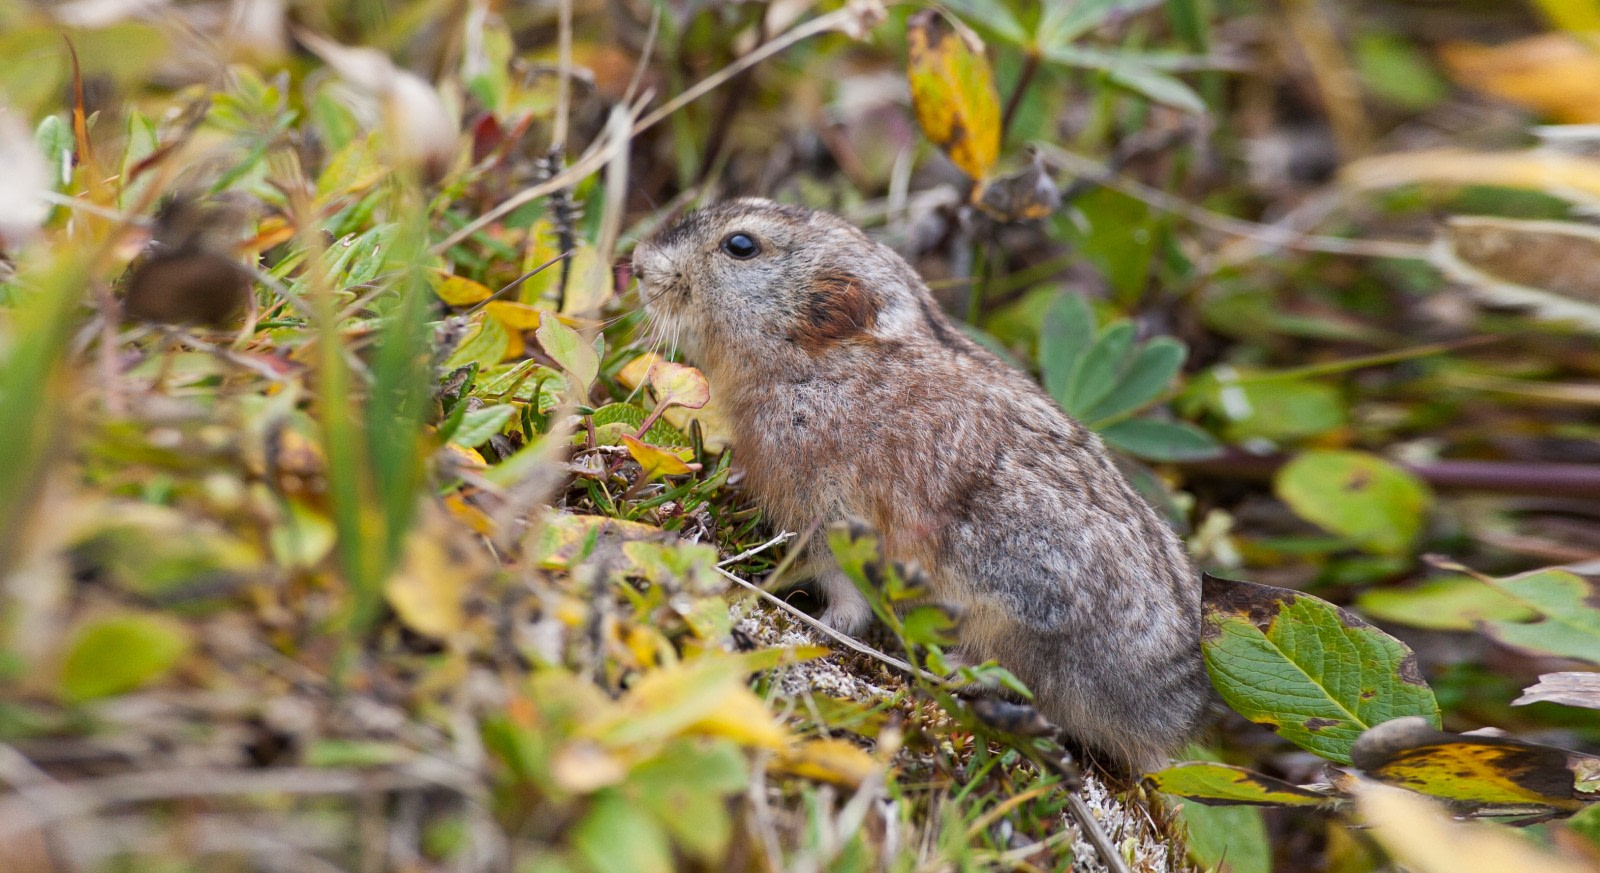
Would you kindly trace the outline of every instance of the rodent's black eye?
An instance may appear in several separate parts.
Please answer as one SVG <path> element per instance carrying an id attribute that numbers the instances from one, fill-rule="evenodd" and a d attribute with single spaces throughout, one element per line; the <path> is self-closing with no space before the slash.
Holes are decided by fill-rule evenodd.
<path id="1" fill-rule="evenodd" d="M 761 250 L 760 246 L 754 238 L 745 233 L 732 233 L 722 241 L 721 248 L 726 254 L 737 259 L 743 260 L 755 257 Z"/>

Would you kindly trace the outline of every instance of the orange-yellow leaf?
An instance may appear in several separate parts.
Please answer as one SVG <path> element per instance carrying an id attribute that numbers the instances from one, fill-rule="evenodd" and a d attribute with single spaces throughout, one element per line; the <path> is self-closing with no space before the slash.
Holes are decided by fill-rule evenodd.
<path id="1" fill-rule="evenodd" d="M 702 408 L 710 400 L 710 390 L 704 375 L 696 368 L 668 361 L 660 361 L 649 369 L 649 380 L 655 391 L 658 403 L 667 406 L 678 406 L 694 409 Z"/>
<path id="2" fill-rule="evenodd" d="M 1001 116 L 999 98 L 981 41 L 967 29 L 957 30 L 955 25 L 938 11 L 930 9 L 915 14 L 908 23 L 908 75 L 916 114 L 925 135 L 948 155 L 951 161 L 972 179 L 982 184 L 999 156 Z"/>
<path id="3" fill-rule="evenodd" d="M 486 304 L 485 309 L 490 316 L 498 320 L 512 331 L 534 330 L 539 326 L 541 310 L 525 304 L 509 301 L 497 300 Z"/>
<path id="4" fill-rule="evenodd" d="M 492 291 L 482 284 L 464 277 L 440 273 L 435 284 L 435 293 L 447 304 L 454 306 L 462 306 L 471 305 L 487 299 L 492 295 Z"/>
<path id="5" fill-rule="evenodd" d="M 1441 51 L 1441 57 L 1454 77 L 1469 87 L 1566 123 L 1577 124 L 1600 124 L 1600 50 L 1576 36 L 1563 33 L 1547 33 L 1494 46 L 1460 43 L 1447 44 Z"/>
<path id="6" fill-rule="evenodd" d="M 688 463 L 672 450 L 647 444 L 627 434 L 623 434 L 622 439 L 630 454 L 643 468 L 642 474 L 648 482 L 667 475 L 680 475 L 697 471 L 701 465 Z"/>

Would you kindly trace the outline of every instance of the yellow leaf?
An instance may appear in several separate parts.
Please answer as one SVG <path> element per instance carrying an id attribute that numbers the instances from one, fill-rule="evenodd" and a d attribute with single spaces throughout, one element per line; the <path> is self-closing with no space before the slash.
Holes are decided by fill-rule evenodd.
<path id="1" fill-rule="evenodd" d="M 465 306 L 478 303 L 489 298 L 493 292 L 482 284 L 464 277 L 447 274 L 440 271 L 437 276 L 435 284 L 435 293 L 446 303 L 453 306 Z"/>
<path id="2" fill-rule="evenodd" d="M 1544 873 L 1592 873 L 1592 867 L 1586 863 L 1542 851 L 1503 827 L 1483 823 L 1469 824 L 1453 822 L 1443 808 L 1411 792 L 1364 781 L 1354 786 L 1358 809 L 1375 837 L 1402 867 L 1414 873 L 1505 873 L 1509 871 L 1538 871 Z"/>
<path id="3" fill-rule="evenodd" d="M 1441 49 L 1441 57 L 1454 77 L 1469 87 L 1563 122 L 1574 124 L 1600 123 L 1600 51 L 1578 37 L 1563 33 L 1548 33 L 1494 46 L 1459 43 L 1448 44 Z"/>
<path id="4" fill-rule="evenodd" d="M 777 765 L 785 772 L 812 780 L 827 782 L 852 788 L 858 787 L 880 767 L 872 756 L 854 744 L 840 739 L 826 738 L 811 740 L 788 750 L 777 759 Z"/>
<path id="5" fill-rule="evenodd" d="M 466 622 L 462 601 L 468 580 L 468 573 L 453 557 L 438 538 L 418 532 L 409 538 L 400 569 L 385 582 L 384 597 L 402 621 L 415 632 L 436 639 L 446 638 L 460 631 Z"/>
<path id="6" fill-rule="evenodd" d="M 931 8 L 914 14 L 908 23 L 908 74 L 916 115 L 926 136 L 947 154 L 952 162 L 978 184 L 978 191 L 998 157 L 1000 142 L 1000 102 L 982 43 L 969 30 L 957 30 L 950 20 Z"/>
<path id="7" fill-rule="evenodd" d="M 476 449 L 465 447 L 454 443 L 450 443 L 443 447 L 443 451 L 453 456 L 454 461 L 459 465 L 474 470 L 480 470 L 488 468 L 488 463 Z"/>
<path id="8" fill-rule="evenodd" d="M 586 732 L 611 748 L 659 741 L 683 734 L 721 735 L 747 746 L 781 749 L 789 744 L 789 734 L 744 682 L 745 673 L 737 659 L 708 655 L 692 661 L 665 666 L 645 672 L 626 695 L 617 711 L 586 724 Z"/>
<path id="9" fill-rule="evenodd" d="M 616 375 L 618 382 L 628 389 L 632 390 L 637 388 L 648 380 L 650 371 L 657 363 L 665 359 L 652 352 L 647 352 L 631 360 L 618 371 Z"/>
<path id="10" fill-rule="evenodd" d="M 539 325 L 541 310 L 526 304 L 501 300 L 496 300 L 485 305 L 485 309 L 490 316 L 498 320 L 510 330 L 515 331 L 535 330 Z"/>
<path id="11" fill-rule="evenodd" d="M 687 474 L 699 470 L 701 465 L 688 463 L 672 450 L 646 444 L 628 434 L 622 434 L 622 440 L 631 455 L 643 469 L 642 474 L 647 482 L 663 476 Z"/>
<path id="12" fill-rule="evenodd" d="M 544 569 L 555 570 L 571 569 L 572 562 L 592 536 L 594 540 L 594 555 L 601 561 L 627 557 L 622 548 L 626 542 L 656 540 L 672 537 L 658 528 L 643 523 L 609 518 L 603 516 L 551 513 L 530 539 L 528 553 L 531 560 Z"/>
<path id="13" fill-rule="evenodd" d="M 489 536 L 495 533 L 496 527 L 487 513 L 470 503 L 459 493 L 454 493 L 444 498 L 445 509 L 453 516 L 481 535 Z M 477 451 L 468 449 L 472 454 L 476 455 Z"/>

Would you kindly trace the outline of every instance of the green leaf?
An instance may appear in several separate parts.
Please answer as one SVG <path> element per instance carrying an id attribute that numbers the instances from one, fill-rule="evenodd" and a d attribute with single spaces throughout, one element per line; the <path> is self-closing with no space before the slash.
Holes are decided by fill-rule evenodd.
<path id="1" fill-rule="evenodd" d="M 486 442 L 492 437 L 498 434 L 515 412 L 515 407 L 508 404 L 483 407 L 465 412 L 460 424 L 450 439 L 450 443 L 469 448 L 473 448 Z"/>
<path id="2" fill-rule="evenodd" d="M 1189 86 L 1177 78 L 1144 65 L 1134 64 L 1125 64 L 1107 72 L 1111 82 L 1141 95 L 1153 101 L 1196 114 L 1203 114 L 1207 111 L 1204 102 Z"/>
<path id="3" fill-rule="evenodd" d="M 1106 23 L 1114 16 L 1130 14 L 1159 5 L 1162 0 L 1073 0 L 1073 2 L 1043 3 L 1044 12 L 1037 30 L 1037 44 L 1046 51 L 1063 46 Z"/>
<path id="4" fill-rule="evenodd" d="M 664 824 L 675 842 L 688 854 L 708 863 L 723 857 L 732 835 L 732 824 L 725 802 L 727 796 L 748 789 L 748 775 L 744 757 L 736 745 L 726 740 L 698 741 L 684 739 L 670 744 L 659 755 L 635 768 L 628 778 L 628 786 L 635 791 L 640 803 Z"/>
<path id="5" fill-rule="evenodd" d="M 599 368 L 599 355 L 591 344 L 585 341 L 577 331 L 563 323 L 555 313 L 546 312 L 541 315 L 540 325 L 535 332 L 542 349 L 564 370 L 576 380 L 573 387 L 581 393 L 586 392 L 597 376 Z"/>
<path id="6" fill-rule="evenodd" d="M 68 700 L 81 701 L 127 692 L 155 680 L 172 668 L 191 646 L 190 632 L 181 622 L 162 615 L 127 612 L 93 620 L 80 627 L 69 644 L 60 682 L 62 693 Z"/>
<path id="7" fill-rule="evenodd" d="M 1281 442 L 1322 435 L 1345 425 L 1347 419 L 1343 397 L 1340 391 L 1328 383 L 1294 379 L 1272 379 L 1255 381 L 1248 378 L 1237 380 L 1209 380 L 1205 388 L 1205 402 L 1212 411 L 1228 421 L 1224 434 L 1229 441 L 1240 442 L 1258 438 Z"/>
<path id="8" fill-rule="evenodd" d="M 1079 360 L 1063 405 L 1064 410 L 1075 417 L 1083 419 L 1082 413 L 1105 398 L 1125 372 L 1136 331 L 1135 327 L 1130 321 L 1122 320 L 1103 328 L 1084 356 Z"/>
<path id="9" fill-rule="evenodd" d="M 1001 0 L 946 0 L 943 6 L 961 15 L 971 25 L 982 28 L 999 36 L 1012 45 L 1022 47 L 1030 44 L 1030 34 L 1006 3 Z"/>
<path id="10" fill-rule="evenodd" d="M 1437 728 L 1440 716 L 1435 696 L 1421 676 L 1415 656 L 1403 643 L 1319 598 L 1279 588 L 1222 579 L 1204 576 L 1202 650 L 1213 685 L 1230 707 L 1252 721 L 1267 726 L 1286 739 L 1321 756 L 1340 763 L 1350 763 L 1350 748 L 1363 731 L 1379 723 L 1414 714 Z"/>
<path id="11" fill-rule="evenodd" d="M 1133 360 L 1112 392 L 1103 400 L 1085 412 L 1083 421 L 1096 422 L 1139 409 L 1151 403 L 1169 386 L 1179 373 L 1187 353 L 1185 344 L 1175 338 L 1162 336 L 1152 339 L 1136 352 Z"/>
<path id="12" fill-rule="evenodd" d="M 1064 407 L 1071 380 L 1080 360 L 1087 352 L 1093 340 L 1095 329 L 1095 317 L 1086 298 L 1078 294 L 1064 292 L 1057 295 L 1045 311 L 1042 330 L 1039 337 L 1039 357 L 1044 386 L 1048 394 Z"/>
<path id="13" fill-rule="evenodd" d="M 1600 666 L 1600 582 L 1564 570 L 1546 569 L 1505 578 L 1485 580 L 1500 592 L 1535 613 L 1534 620 L 1501 619 L 1486 621 L 1481 626 L 1485 634 L 1499 642 L 1529 652 L 1581 660 Z"/>
<path id="14" fill-rule="evenodd" d="M 1207 432 L 1187 422 L 1171 422 L 1140 418 L 1118 422 L 1099 431 L 1100 436 L 1111 446 L 1132 455 L 1154 461 L 1171 461 L 1192 460 L 1214 457 L 1223 449 Z"/>
<path id="15" fill-rule="evenodd" d="M 1274 490 L 1295 513 L 1325 529 L 1351 540 L 1355 545 L 1379 554 L 1405 554 L 1419 536 L 1432 495 L 1425 484 L 1411 473 L 1375 455 L 1354 451 L 1318 451 L 1305 452 L 1283 467 L 1275 477 Z"/>
<path id="16" fill-rule="evenodd" d="M 1197 114 L 1206 112 L 1204 101 L 1186 84 L 1157 67 L 1175 65 L 1188 59 L 1178 56 L 1144 55 L 1126 52 L 1107 52 L 1095 49 L 1066 45 L 1046 49 L 1042 56 L 1053 63 L 1080 68 L 1102 70 L 1111 82 L 1154 101 Z"/>
<path id="17" fill-rule="evenodd" d="M 671 849 L 666 830 L 645 808 L 626 799 L 614 789 L 606 789 L 596 794 L 588 812 L 574 828 L 571 836 L 574 848 L 594 873 L 671 873 L 673 866 Z"/>
<path id="18" fill-rule="evenodd" d="M 1248 806 L 1209 806 L 1202 804 L 1184 804 L 1178 812 L 1186 827 L 1186 842 L 1190 856 L 1202 869 L 1216 873 L 1272 873 L 1272 848 L 1261 809 Z"/>
<path id="19" fill-rule="evenodd" d="M 627 403 L 611 403 L 596 409 L 591 417 L 597 432 L 615 430 L 615 434 L 608 440 L 603 433 L 598 434 L 601 444 L 619 444 L 622 433 L 634 433 L 648 415 L 642 407 Z M 652 445 L 670 447 L 683 447 L 691 445 L 688 437 L 664 421 L 658 419 L 643 436 L 643 442 Z"/>
<path id="20" fill-rule="evenodd" d="M 1600 803 L 1591 803 L 1570 818 L 1565 823 L 1565 829 L 1586 841 L 1591 851 L 1600 855 Z"/>
<path id="21" fill-rule="evenodd" d="M 1332 799 L 1327 795 L 1240 767 L 1208 761 L 1199 761 L 1176 764 L 1145 777 L 1146 782 L 1159 791 L 1192 799 L 1208 805 L 1319 806 L 1327 803 Z"/>
<path id="22" fill-rule="evenodd" d="M 524 360 L 511 365 L 496 365 L 482 374 L 471 392 L 474 396 L 506 400 L 516 400 L 534 404 L 537 412 L 545 412 L 559 404 L 559 395 L 567 389 L 567 380 L 562 374 L 533 360 Z"/>
<path id="23" fill-rule="evenodd" d="M 1417 586 L 1375 588 L 1362 592 L 1354 603 L 1364 615 L 1384 621 L 1432 630 L 1451 631 L 1473 631 L 1484 620 L 1528 621 L 1536 617 L 1536 611 L 1499 590 L 1495 586 L 1467 576 L 1452 576 L 1429 580 Z"/>

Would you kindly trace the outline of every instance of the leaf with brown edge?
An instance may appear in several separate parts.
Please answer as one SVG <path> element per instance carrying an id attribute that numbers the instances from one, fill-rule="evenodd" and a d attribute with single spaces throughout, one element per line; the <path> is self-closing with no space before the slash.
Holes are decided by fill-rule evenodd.
<path id="1" fill-rule="evenodd" d="M 1333 761 L 1348 763 L 1351 746 L 1366 729 L 1392 719 L 1414 714 L 1437 726 L 1440 718 L 1438 703 L 1421 675 L 1415 654 L 1404 644 L 1349 612 L 1308 594 L 1259 584 L 1223 579 L 1206 574 L 1203 581 L 1202 653 L 1213 684 L 1229 707 L 1300 746 Z"/>
<path id="2" fill-rule="evenodd" d="M 982 42 L 970 31 L 933 9 L 915 13 L 908 22 L 908 76 L 917 118 L 928 139 L 945 152 L 957 167 L 978 183 L 979 190 L 999 155 L 1001 127 L 1000 101 Z"/>
<path id="3" fill-rule="evenodd" d="M 1145 782 L 1156 790 L 1215 806 L 1238 805 L 1315 807 L 1331 803 L 1334 799 L 1328 795 L 1240 767 L 1208 761 L 1196 761 L 1173 765 L 1145 777 Z"/>
<path id="4" fill-rule="evenodd" d="M 1569 752 L 1508 737 L 1460 735 L 1439 731 L 1419 718 L 1400 718 L 1380 724 L 1367 731 L 1351 748 L 1352 763 L 1373 779 L 1443 799 L 1480 805 L 1532 805 L 1572 811 L 1584 805 L 1575 795 L 1576 774 L 1569 767 Z"/>

